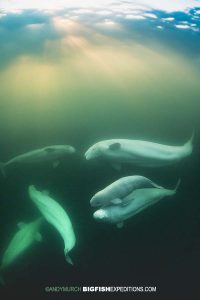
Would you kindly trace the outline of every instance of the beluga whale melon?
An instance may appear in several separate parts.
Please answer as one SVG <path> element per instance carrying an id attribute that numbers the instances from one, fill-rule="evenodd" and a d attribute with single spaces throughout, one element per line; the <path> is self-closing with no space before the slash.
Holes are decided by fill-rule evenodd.
<path id="1" fill-rule="evenodd" d="M 0 163 L 0 170 L 4 177 L 6 177 L 7 169 L 12 166 L 20 164 L 32 164 L 44 162 L 52 162 L 53 166 L 53 167 L 57 167 L 59 164 L 59 160 L 64 157 L 70 154 L 75 152 L 75 148 L 69 145 L 51 145 L 53 146 L 48 146 L 43 148 L 34 150 L 17 156 L 4 163 Z"/>
<path id="2" fill-rule="evenodd" d="M 42 192 L 38 190 L 32 185 L 28 188 L 29 195 L 31 199 L 35 204 L 38 208 L 46 220 L 48 222 L 54 226 L 61 236 L 64 242 L 64 252 L 66 260 L 68 263 L 73 264 L 73 263 L 69 255 L 69 253 L 73 247 L 74 247 L 76 242 L 76 238 L 74 232 L 69 216 L 59 203 L 49 196 L 47 191 Z"/>
<path id="3" fill-rule="evenodd" d="M 152 187 L 161 188 L 161 187 L 153 182 L 149 179 L 143 176 L 135 175 L 131 176 L 129 176 L 123 177 L 117 180 L 102 190 L 98 192 L 94 195 L 90 201 L 91 206 L 96 207 L 109 205 L 113 204 L 118 205 L 125 205 L 129 202 L 126 200 L 128 200 L 127 196 L 131 194 L 134 190 L 141 188 L 150 188 Z"/>
<path id="4" fill-rule="evenodd" d="M 16 260 L 22 254 L 35 242 L 33 241 L 40 241 L 42 240 L 42 236 L 40 235 L 39 231 L 42 221 L 43 218 L 39 218 L 34 221 L 29 223 L 25 223 L 21 222 L 17 224 L 19 229 L 10 242 L 6 250 L 3 255 L 2 261 L 0 267 L 0 274 Z M 5 283 L 2 276 L 0 275 L 0 282 L 1 284 L 5 284 Z"/>
<path id="5" fill-rule="evenodd" d="M 93 217 L 98 221 L 115 224 L 119 227 L 123 227 L 123 222 L 128 219 L 141 212 L 147 208 L 150 207 L 160 201 L 162 198 L 175 195 L 180 183 L 180 179 L 176 186 L 173 190 L 162 188 L 147 188 L 137 189 L 127 196 L 124 201 L 128 204 L 124 206 L 120 205 L 113 205 L 105 206 L 101 208 L 94 212 Z"/>
<path id="6" fill-rule="evenodd" d="M 106 140 L 98 142 L 92 146 L 86 151 L 85 156 L 86 160 L 90 160 L 94 159 L 103 158 L 109 162 L 115 169 L 120 169 L 122 163 L 133 164 L 140 166 L 149 167 L 157 167 L 161 166 L 170 165 L 178 162 L 192 153 L 193 149 L 193 142 L 194 132 L 190 139 L 184 145 L 178 146 L 171 146 L 152 142 L 140 140 L 116 139 Z"/>

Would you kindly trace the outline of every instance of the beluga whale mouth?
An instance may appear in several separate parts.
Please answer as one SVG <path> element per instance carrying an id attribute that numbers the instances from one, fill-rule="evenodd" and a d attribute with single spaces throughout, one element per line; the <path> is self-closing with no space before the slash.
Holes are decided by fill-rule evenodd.
<path id="1" fill-rule="evenodd" d="M 102 209 L 98 209 L 100 210 L 95 211 L 93 215 L 94 219 L 99 220 L 106 219 L 108 216 L 106 211 Z"/>

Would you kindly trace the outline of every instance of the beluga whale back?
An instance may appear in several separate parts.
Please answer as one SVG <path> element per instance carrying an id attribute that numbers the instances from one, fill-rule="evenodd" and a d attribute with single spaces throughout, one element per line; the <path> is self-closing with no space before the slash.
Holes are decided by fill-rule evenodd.
<path id="1" fill-rule="evenodd" d="M 68 155 L 75 152 L 75 148 L 69 145 L 51 145 L 53 146 L 48 146 L 43 148 L 34 150 L 17 156 L 9 160 L 8 162 L 4 163 L 0 163 L 0 169 L 4 177 L 6 177 L 7 169 L 9 167 L 18 164 L 31 164 L 43 162 L 48 162 L 48 161 L 52 162 L 52 163 L 54 167 L 58 166 L 59 162 L 59 160 L 67 155 Z"/>
<path id="2" fill-rule="evenodd" d="M 86 151 L 85 156 L 87 160 L 103 158 L 112 164 L 114 168 L 120 169 L 122 163 L 126 163 L 138 165 L 138 166 L 155 167 L 163 166 L 173 164 L 178 162 L 192 153 L 193 149 L 193 142 L 194 132 L 190 139 L 184 145 L 180 146 L 172 146 L 155 143 L 147 141 L 139 140 L 118 139 L 114 139 L 101 141 L 97 143 L 92 146 Z"/>
<path id="3" fill-rule="evenodd" d="M 66 212 L 59 203 L 49 196 L 47 192 L 46 191 L 42 192 L 38 190 L 32 185 L 30 185 L 28 191 L 31 199 L 36 205 L 46 220 L 55 227 L 63 239 L 64 243 L 64 252 L 66 260 L 68 263 L 73 264 L 73 263 L 68 253 L 75 246 L 76 240 L 72 224 L 69 217 Z"/>

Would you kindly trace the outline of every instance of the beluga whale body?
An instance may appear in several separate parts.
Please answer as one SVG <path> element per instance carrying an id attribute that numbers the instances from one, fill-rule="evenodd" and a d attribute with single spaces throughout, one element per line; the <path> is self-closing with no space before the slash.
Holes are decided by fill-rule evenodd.
<path id="1" fill-rule="evenodd" d="M 161 187 L 153 182 L 149 179 L 143 176 L 135 175 L 133 176 L 127 176 L 119 179 L 114 182 L 102 190 L 98 192 L 94 195 L 90 201 L 91 206 L 95 207 L 111 205 L 111 204 L 120 205 L 126 205 L 128 202 L 128 198 L 127 196 L 131 194 L 134 190 L 144 188 L 150 188 L 152 187 L 161 188 Z"/>
<path id="2" fill-rule="evenodd" d="M 75 246 L 76 240 L 72 224 L 66 212 L 59 203 L 50 197 L 46 191 L 42 192 L 38 191 L 33 185 L 30 185 L 28 191 L 31 199 L 36 205 L 46 220 L 55 227 L 63 239 L 64 243 L 64 252 L 66 260 L 68 263 L 73 264 L 73 263 L 68 253 Z"/>
<path id="3" fill-rule="evenodd" d="M 180 183 L 180 180 L 179 180 L 174 190 L 171 190 L 163 188 L 144 188 L 135 190 L 126 197 L 124 201 L 127 201 L 127 205 L 123 206 L 119 205 L 115 205 L 105 206 L 94 212 L 93 217 L 99 221 L 108 223 L 115 224 L 120 228 L 123 226 L 123 222 L 144 210 L 160 201 L 162 198 L 175 195 L 177 190 Z"/>
<path id="4" fill-rule="evenodd" d="M 171 146 L 140 140 L 116 139 L 107 140 L 101 141 L 97 143 L 92 146 L 86 151 L 85 156 L 87 160 L 103 158 L 112 164 L 116 169 L 120 169 L 122 163 L 126 163 L 138 165 L 138 166 L 155 167 L 163 166 L 173 164 L 178 162 L 182 159 L 188 156 L 192 153 L 193 147 L 192 143 L 194 134 L 192 136 L 187 143 L 181 146 Z"/>
<path id="5" fill-rule="evenodd" d="M 17 156 L 9 160 L 8 162 L 4 163 L 0 163 L 0 169 L 5 178 L 8 167 L 18 164 L 31 164 L 43 162 L 48 162 L 48 161 L 52 162 L 54 167 L 58 166 L 59 162 L 59 160 L 67 155 L 68 155 L 75 152 L 75 148 L 69 145 L 51 145 L 53 146 L 48 146 L 43 148 L 34 150 Z"/>
<path id="6" fill-rule="evenodd" d="M 19 229 L 10 242 L 3 256 L 2 261 L 0 268 L 0 273 L 9 266 L 23 253 L 35 242 L 33 241 L 41 241 L 42 237 L 39 232 L 40 227 L 42 222 L 42 218 L 39 218 L 34 221 L 30 223 L 26 223 L 28 224 L 22 222 L 18 223 L 18 227 Z M 2 284 L 6 284 L 5 283 L 1 275 L 0 276 L 0 281 Z"/>

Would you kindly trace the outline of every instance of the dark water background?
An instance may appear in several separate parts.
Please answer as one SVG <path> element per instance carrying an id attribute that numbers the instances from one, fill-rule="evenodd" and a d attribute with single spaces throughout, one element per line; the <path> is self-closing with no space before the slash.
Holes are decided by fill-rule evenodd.
<path id="1" fill-rule="evenodd" d="M 4 298 L 15 295 L 13 299 L 28 299 L 33 296 L 37 299 L 49 298 L 54 299 L 64 299 L 73 295 L 63 293 L 58 295 L 45 293 L 44 286 L 157 286 L 157 293 L 152 297 L 162 299 L 197 299 L 200 269 L 200 211 L 199 186 L 200 182 L 199 85 L 199 60 L 190 51 L 180 52 L 184 39 L 183 35 L 176 35 L 176 43 L 166 44 L 152 36 L 145 40 L 143 33 L 137 36 L 131 26 L 126 42 L 123 38 L 123 33 L 109 32 L 109 38 L 104 32 L 95 40 L 84 42 L 80 39 L 65 44 L 64 50 L 61 44 L 65 37 L 63 33 L 45 50 L 37 49 L 36 53 L 22 49 L 5 57 L 0 70 L 1 86 L 0 95 L 0 161 L 6 161 L 18 154 L 49 145 L 62 144 L 71 144 L 77 149 L 77 153 L 63 160 L 56 170 L 49 164 L 29 166 L 17 166 L 9 170 L 7 178 L 0 177 L 0 254 L 2 255 L 17 229 L 17 222 L 30 222 L 39 216 L 39 212 L 28 197 L 27 188 L 31 183 L 42 190 L 49 190 L 51 195 L 66 209 L 72 221 L 78 242 L 70 254 L 74 262 L 73 267 L 65 262 L 63 250 L 63 241 L 51 225 L 44 223 L 41 229 L 43 243 L 37 243 L 4 272 L 4 277 L 7 283 L 6 287 L 1 289 Z M 135 174 L 143 175 L 167 188 L 173 188 L 180 177 L 181 185 L 174 197 L 164 199 L 153 207 L 126 221 L 124 227 L 119 230 L 115 226 L 96 223 L 92 217 L 93 210 L 89 204 L 90 198 L 99 190 L 121 177 Z M 189 138 L 195 128 L 194 151 L 192 156 L 173 166 L 158 168 L 141 168 L 134 166 L 124 166 L 119 173 L 102 162 L 98 164 L 85 160 L 83 154 L 91 145 L 100 140 L 114 138 L 142 139 L 172 145 L 183 145 Z M 26 38 L 15 35 L 13 45 L 26 45 Z M 86 27 L 86 37 L 80 30 L 74 34 L 80 38 L 82 33 L 86 40 L 91 33 Z M 33 34 L 33 41 L 42 38 Z M 42 35 L 50 34 L 46 27 Z M 79 293 L 72 296 L 80 297 Z"/>
<path id="2" fill-rule="evenodd" d="M 38 188 L 50 190 L 52 196 L 59 201 L 67 211 L 72 221 L 77 238 L 77 245 L 71 252 L 71 256 L 74 262 L 74 268 L 65 262 L 63 251 L 63 242 L 55 230 L 48 224 L 43 225 L 41 231 L 43 238 L 43 243 L 35 243 L 31 249 L 5 272 L 6 290 L 19 296 L 36 294 L 40 297 L 45 297 L 44 286 L 112 285 L 157 286 L 158 291 L 157 295 L 173 297 L 188 294 L 188 298 L 197 289 L 199 281 L 200 252 L 200 223 L 199 180 L 200 176 L 198 142 L 195 142 L 194 155 L 176 166 L 154 169 L 150 169 L 131 167 L 125 167 L 119 173 L 105 164 L 97 165 L 83 160 L 82 152 L 69 159 L 65 159 L 57 169 L 53 169 L 51 165 L 28 167 L 20 167 L 13 169 L 7 179 L 1 179 L 1 238 L 3 250 L 16 230 L 16 223 L 20 221 L 29 222 L 40 215 L 28 197 L 27 188 L 29 184 L 35 184 Z M 94 193 L 120 177 L 139 173 L 148 177 L 162 185 L 170 188 L 175 185 L 177 178 L 181 177 L 181 185 L 175 197 L 163 199 L 160 203 L 125 222 L 125 226 L 120 230 L 111 225 L 99 224 L 92 219 L 92 209 L 89 204 L 89 200 Z M 86 144 L 78 144 L 76 140 L 71 139 L 70 143 L 83 150 L 87 149 L 87 141 L 91 138 L 84 136 Z M 43 144 L 50 144 L 44 137 Z M 199 139 L 197 134 L 195 140 Z"/>

